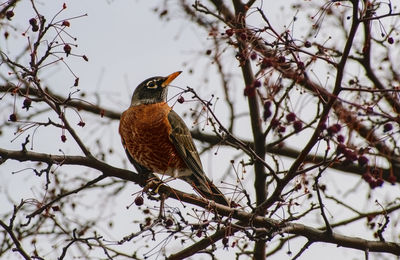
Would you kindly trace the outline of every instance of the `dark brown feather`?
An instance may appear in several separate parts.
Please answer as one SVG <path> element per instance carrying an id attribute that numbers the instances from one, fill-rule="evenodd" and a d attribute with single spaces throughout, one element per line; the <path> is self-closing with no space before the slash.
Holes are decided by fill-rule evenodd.
<path id="1" fill-rule="evenodd" d="M 189 130 L 183 120 L 179 116 L 178 114 L 171 110 L 168 115 L 168 120 L 171 126 L 171 131 L 170 136 L 171 140 L 180 156 L 186 164 L 188 168 L 192 170 L 192 174 L 187 176 L 180 177 L 192 185 L 196 189 L 204 196 L 216 201 L 221 204 L 229 206 L 229 202 L 218 188 L 207 177 L 204 172 L 199 155 L 196 148 Z"/>

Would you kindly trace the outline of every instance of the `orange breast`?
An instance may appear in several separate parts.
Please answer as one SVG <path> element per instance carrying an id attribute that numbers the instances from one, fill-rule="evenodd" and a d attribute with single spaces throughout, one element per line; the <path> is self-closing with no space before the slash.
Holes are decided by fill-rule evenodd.
<path id="1" fill-rule="evenodd" d="M 178 154 L 176 149 L 169 137 L 172 130 L 167 118 L 168 114 L 171 109 L 166 103 L 159 103 L 157 104 L 150 104 L 131 107 L 123 113 L 121 117 L 119 131 L 126 148 L 134 160 L 143 166 L 156 173 L 172 175 L 174 173 L 166 172 L 170 169 L 182 170 L 188 168 Z"/>

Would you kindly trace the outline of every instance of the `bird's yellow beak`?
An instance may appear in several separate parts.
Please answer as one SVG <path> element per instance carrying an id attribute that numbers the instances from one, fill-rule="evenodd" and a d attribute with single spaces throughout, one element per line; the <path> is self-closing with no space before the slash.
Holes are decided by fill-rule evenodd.
<path id="1" fill-rule="evenodd" d="M 179 71 L 175 72 L 167 76 L 165 81 L 161 84 L 161 87 L 165 87 L 169 85 L 175 78 L 179 76 L 179 74 L 183 71 Z"/>

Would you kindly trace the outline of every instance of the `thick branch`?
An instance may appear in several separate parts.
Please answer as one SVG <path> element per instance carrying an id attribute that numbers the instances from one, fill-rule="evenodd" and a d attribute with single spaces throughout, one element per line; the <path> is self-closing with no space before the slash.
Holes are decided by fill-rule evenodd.
<path id="1" fill-rule="evenodd" d="M 187 194 L 170 188 L 162 184 L 159 188 L 159 192 L 165 194 L 170 198 L 193 204 L 208 210 L 213 211 L 217 214 L 241 221 L 244 226 L 265 228 L 265 229 L 281 233 L 285 233 L 294 234 L 306 237 L 310 240 L 317 242 L 326 242 L 335 244 L 346 247 L 364 250 L 368 250 L 371 252 L 384 252 L 391 253 L 396 255 L 400 255 L 400 244 L 389 242 L 372 241 L 340 235 L 333 232 L 328 239 L 325 232 L 318 229 L 299 224 L 289 222 L 285 223 L 269 218 L 259 216 L 236 209 L 213 203 L 211 205 L 208 200 Z M 3 160 L 10 159 L 21 161 L 39 161 L 43 162 L 86 166 L 100 171 L 105 175 L 119 178 L 141 184 L 145 184 L 145 181 L 136 174 L 127 170 L 116 168 L 105 163 L 92 158 L 88 158 L 81 156 L 68 156 L 50 155 L 41 153 L 18 151 L 11 151 L 0 148 L 0 155 Z"/>
<path id="2" fill-rule="evenodd" d="M 13 241 L 16 247 L 15 251 L 19 252 L 23 257 L 23 258 L 27 260 L 31 260 L 31 257 L 26 253 L 17 237 L 15 235 L 11 227 L 7 225 L 1 220 L 0 221 L 0 226 L 6 231 Z"/>

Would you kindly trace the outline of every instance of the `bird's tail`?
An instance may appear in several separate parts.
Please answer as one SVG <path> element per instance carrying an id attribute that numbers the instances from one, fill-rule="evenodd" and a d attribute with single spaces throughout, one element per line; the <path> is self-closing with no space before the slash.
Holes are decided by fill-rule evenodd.
<path id="1" fill-rule="evenodd" d="M 196 175 L 196 174 L 192 174 L 187 176 L 181 177 L 181 178 L 192 185 L 194 189 L 198 191 L 203 197 L 207 199 L 212 200 L 218 203 L 229 207 L 230 205 L 229 201 L 228 200 L 222 193 L 205 175 L 199 176 Z"/>

